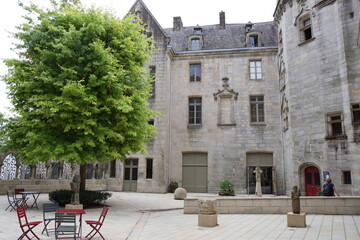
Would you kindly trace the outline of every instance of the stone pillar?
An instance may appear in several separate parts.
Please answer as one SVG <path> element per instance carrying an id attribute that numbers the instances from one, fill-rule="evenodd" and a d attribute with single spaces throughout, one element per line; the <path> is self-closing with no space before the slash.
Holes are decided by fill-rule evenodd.
<path id="1" fill-rule="evenodd" d="M 46 174 L 45 179 L 50 179 L 50 169 L 51 163 L 50 162 L 46 162 L 46 166 L 45 164 L 46 170 Z"/>
<path id="2" fill-rule="evenodd" d="M 92 179 L 96 179 L 96 164 L 95 163 L 91 164 L 93 165 L 92 174 Z"/>
<path id="3" fill-rule="evenodd" d="M 16 164 L 15 175 L 15 179 L 20 179 L 20 175 L 19 177 L 20 173 L 19 175 L 20 168 L 20 164 L 21 165 L 20 161 L 16 160 Z"/>
<path id="4" fill-rule="evenodd" d="M 30 166 L 31 172 L 31 177 L 29 178 L 34 179 L 35 179 L 36 169 L 36 165 L 35 164 L 31 164 Z"/>
<path id="5" fill-rule="evenodd" d="M 214 227 L 218 225 L 218 222 L 216 206 L 217 201 L 215 200 L 198 200 L 198 207 L 199 211 L 198 220 L 198 226 L 205 227 Z"/>
<path id="6" fill-rule="evenodd" d="M 59 163 L 58 167 L 59 165 L 58 172 L 58 178 L 61 179 L 63 178 L 63 162 L 59 162 Z"/>

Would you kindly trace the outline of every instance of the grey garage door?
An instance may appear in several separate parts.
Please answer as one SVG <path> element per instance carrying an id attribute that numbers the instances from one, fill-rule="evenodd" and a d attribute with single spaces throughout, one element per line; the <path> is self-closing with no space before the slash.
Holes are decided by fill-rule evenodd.
<path id="1" fill-rule="evenodd" d="M 182 186 L 189 192 L 207 193 L 207 153 L 183 153 L 182 176 Z"/>

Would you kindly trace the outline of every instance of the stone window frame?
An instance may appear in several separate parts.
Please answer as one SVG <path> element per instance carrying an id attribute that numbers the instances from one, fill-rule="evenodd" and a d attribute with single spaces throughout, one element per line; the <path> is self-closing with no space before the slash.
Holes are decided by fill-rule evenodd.
<path id="1" fill-rule="evenodd" d="M 252 81 L 259 81 L 264 80 L 263 67 L 263 63 L 262 59 L 257 58 L 255 59 L 249 59 L 248 68 L 249 76 L 249 80 Z M 255 62 L 255 78 L 252 78 L 251 74 L 252 76 L 251 69 L 252 69 L 251 64 L 253 62 Z M 260 62 L 261 66 L 260 68 L 260 72 L 261 73 L 257 72 L 258 67 L 257 66 L 256 62 Z M 259 79 L 258 77 L 259 73 L 261 76 Z"/>
<path id="2" fill-rule="evenodd" d="M 298 26 L 299 34 L 299 46 L 312 41 L 315 39 L 314 34 L 313 18 L 313 14 L 311 14 L 311 11 L 305 11 L 305 13 L 302 13 L 297 16 L 295 22 L 296 23 L 295 26 L 297 25 Z M 310 30 L 311 37 L 307 37 L 307 33 L 308 35 Z"/>
<path id="3" fill-rule="evenodd" d="M 195 34 L 197 35 L 193 35 L 189 37 L 188 48 L 189 49 L 193 51 L 202 50 L 203 48 L 203 40 L 202 35 Z M 195 40 L 199 40 L 199 48 L 197 49 L 193 49 L 193 44 L 191 43 Z"/>
<path id="4" fill-rule="evenodd" d="M 117 163 L 116 165 L 117 160 L 115 159 L 113 160 L 111 160 L 109 166 L 109 178 L 116 178 L 116 174 L 117 170 L 116 171 L 117 167 Z"/>
<path id="5" fill-rule="evenodd" d="M 246 33 L 246 46 L 249 47 L 259 47 L 263 46 L 263 44 L 261 40 L 261 38 L 262 32 L 257 30 L 250 30 L 250 31 Z M 250 39 L 252 36 L 256 36 L 257 38 L 257 46 L 251 46 Z"/>
<path id="6" fill-rule="evenodd" d="M 202 73 L 202 66 L 201 62 L 193 62 L 189 63 L 189 81 L 192 82 L 200 82 L 203 80 L 201 79 Z M 192 79 L 191 71 L 192 71 L 191 67 L 193 66 L 200 66 L 200 72 L 199 76 L 195 74 L 195 79 Z M 199 80 L 196 79 L 196 77 L 199 77 Z"/>
<path id="7" fill-rule="evenodd" d="M 146 174 L 145 178 L 148 180 L 152 180 L 153 178 L 153 169 L 154 171 L 153 162 L 154 164 L 153 158 L 146 158 Z"/>
<path id="8" fill-rule="evenodd" d="M 349 170 L 342 170 L 342 184 L 350 185 L 352 184 L 351 171 Z"/>
<path id="9" fill-rule="evenodd" d="M 265 125 L 266 121 L 265 110 L 265 96 L 261 94 L 256 94 L 258 95 L 251 95 L 249 96 L 250 108 L 250 124 L 253 125 Z M 256 112 L 255 115 L 256 119 L 257 120 L 253 121 L 253 106 L 257 107 L 255 108 Z M 262 110 L 263 119 L 263 121 L 260 120 L 260 116 L 259 111 L 260 111 Z M 258 97 L 262 97 L 262 100 L 257 100 L 259 99 L 253 100 L 251 99 L 254 98 L 260 98 Z M 262 109 L 261 108 L 259 110 L 259 106 L 261 106 L 262 104 Z"/>
<path id="10" fill-rule="evenodd" d="M 353 125 L 360 125 L 360 103 L 355 103 L 351 104 L 352 120 Z"/>
<path id="11" fill-rule="evenodd" d="M 154 97 L 155 95 L 155 91 L 156 93 L 155 89 L 156 73 L 156 66 L 154 65 L 150 65 L 149 68 L 149 73 L 150 79 L 151 77 L 153 81 L 151 83 L 151 92 L 150 90 L 151 97 Z"/>
<path id="12" fill-rule="evenodd" d="M 198 128 L 202 127 L 202 123 L 203 101 L 202 96 L 195 95 L 197 96 L 188 96 L 188 128 Z M 190 111 L 191 106 L 194 106 L 194 117 L 191 117 L 191 112 L 193 111 Z M 190 101 L 191 99 L 195 99 L 199 100 L 200 98 L 200 102 L 196 103 L 191 103 Z M 198 118 L 200 119 L 198 123 L 196 120 Z M 200 110 L 196 109 L 200 106 Z M 196 116 L 199 115 L 201 116 Z"/>
<path id="13" fill-rule="evenodd" d="M 329 139 L 335 139 L 342 138 L 347 135 L 345 135 L 344 121 L 343 114 L 340 112 L 336 112 L 332 113 L 328 113 L 326 116 L 327 132 L 327 134 L 326 138 Z M 341 127 L 341 134 L 337 132 L 340 130 L 336 130 L 336 133 L 334 133 L 335 129 Z M 340 126 L 339 124 L 340 122 Z"/>

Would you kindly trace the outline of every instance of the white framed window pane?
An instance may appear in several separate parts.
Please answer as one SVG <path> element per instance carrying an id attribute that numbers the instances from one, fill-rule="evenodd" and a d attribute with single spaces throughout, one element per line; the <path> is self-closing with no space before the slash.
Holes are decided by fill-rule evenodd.
<path id="1" fill-rule="evenodd" d="M 251 74 L 250 77 L 252 79 L 256 79 L 256 77 L 255 73 L 253 74 Z"/>
<path id="2" fill-rule="evenodd" d="M 254 61 L 250 61 L 250 67 L 255 67 L 255 62 Z"/>
<path id="3" fill-rule="evenodd" d="M 258 79 L 261 79 L 262 78 L 262 74 L 260 73 L 258 73 L 257 76 Z"/>

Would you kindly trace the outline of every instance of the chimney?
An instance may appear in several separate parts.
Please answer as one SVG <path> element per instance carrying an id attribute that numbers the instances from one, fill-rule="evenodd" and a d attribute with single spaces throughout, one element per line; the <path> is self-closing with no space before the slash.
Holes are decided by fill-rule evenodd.
<path id="1" fill-rule="evenodd" d="M 219 14 L 220 20 L 220 29 L 225 29 L 225 24 L 226 26 L 225 21 L 225 12 L 221 11 Z"/>
<path id="2" fill-rule="evenodd" d="M 179 17 L 173 17 L 173 31 L 180 31 L 182 29 L 183 25 L 181 18 L 182 17 L 177 16 Z"/>

